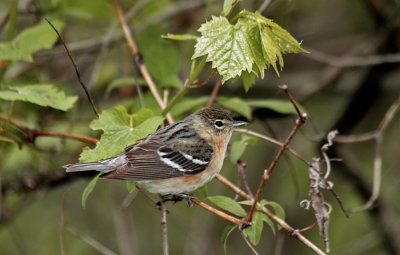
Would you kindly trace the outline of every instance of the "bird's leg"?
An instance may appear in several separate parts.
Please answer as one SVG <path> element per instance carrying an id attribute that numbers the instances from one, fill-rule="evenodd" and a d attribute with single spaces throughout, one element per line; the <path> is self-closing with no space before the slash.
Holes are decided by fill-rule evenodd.
<path id="1" fill-rule="evenodd" d="M 162 199 L 156 203 L 156 205 L 157 209 L 161 210 L 161 206 L 162 204 L 167 202 L 170 201 L 174 201 L 172 196 L 170 195 L 160 195 L 160 199 Z M 166 212 L 169 213 L 169 211 Z"/>
<path id="2" fill-rule="evenodd" d="M 183 201 L 181 200 L 186 199 L 189 207 L 192 207 L 193 206 L 193 202 L 191 200 L 196 197 L 195 196 L 190 194 L 182 193 L 178 194 L 177 194 L 172 197 L 176 197 L 174 198 L 179 199 L 175 201 Z"/>

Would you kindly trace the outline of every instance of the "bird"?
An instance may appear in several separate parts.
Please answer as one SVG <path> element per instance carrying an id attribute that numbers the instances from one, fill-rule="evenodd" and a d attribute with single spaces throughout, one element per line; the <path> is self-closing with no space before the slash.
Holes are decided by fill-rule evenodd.
<path id="1" fill-rule="evenodd" d="M 152 193 L 156 193 L 162 196 L 171 195 L 187 194 L 203 186 L 214 178 L 221 170 L 229 141 L 235 128 L 245 125 L 247 122 L 234 120 L 231 113 L 221 108 L 211 107 L 200 110 L 173 124 L 161 128 L 142 140 L 125 148 L 123 152 L 113 157 L 96 162 L 68 164 L 64 166 L 67 172 L 90 171 L 97 171 L 105 173 L 100 177 L 107 179 L 132 180 L 140 187 Z"/>

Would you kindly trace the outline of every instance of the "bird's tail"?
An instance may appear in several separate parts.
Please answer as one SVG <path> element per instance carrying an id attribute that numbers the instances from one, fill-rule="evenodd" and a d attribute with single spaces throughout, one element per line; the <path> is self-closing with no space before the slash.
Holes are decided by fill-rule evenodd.
<path id="1" fill-rule="evenodd" d="M 126 163 L 126 161 L 125 157 L 118 156 L 113 158 L 104 160 L 98 162 L 80 163 L 71 164 L 65 165 L 62 167 L 66 169 L 66 172 L 70 172 L 89 171 L 97 171 L 107 173 L 116 170 L 116 168 Z"/>

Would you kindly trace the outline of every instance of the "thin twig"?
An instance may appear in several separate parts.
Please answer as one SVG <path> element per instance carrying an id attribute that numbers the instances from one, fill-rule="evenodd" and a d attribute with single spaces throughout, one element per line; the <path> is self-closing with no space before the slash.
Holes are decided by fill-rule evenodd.
<path id="1" fill-rule="evenodd" d="M 261 204 L 258 204 L 258 206 L 262 212 L 269 216 L 270 218 L 288 232 L 291 233 L 292 236 L 296 238 L 315 252 L 316 254 L 321 255 L 327 255 L 313 243 L 304 236 L 298 231 L 295 231 L 296 229 L 292 227 L 287 223 L 283 220 L 270 211 L 269 209 L 264 206 L 261 206 Z M 254 201 L 251 196 L 242 190 L 227 179 L 221 175 L 217 175 L 216 178 L 223 184 L 230 189 L 235 193 L 248 200 L 253 201 Z"/>
<path id="2" fill-rule="evenodd" d="M 66 138 L 80 141 L 82 142 L 95 144 L 99 141 L 98 139 L 86 136 L 81 135 L 62 132 L 57 132 L 31 129 L 25 126 L 20 124 L 14 120 L 8 119 L 8 117 L 0 115 L 0 120 L 3 120 L 14 126 L 24 132 L 29 142 L 34 142 L 36 138 L 40 136 L 57 137 Z"/>
<path id="3" fill-rule="evenodd" d="M 163 251 L 163 255 L 168 255 L 169 253 L 168 231 L 167 221 L 167 217 L 168 211 L 166 206 L 167 202 L 163 202 L 161 199 L 160 203 L 161 211 L 161 217 L 162 235 Z"/>
<path id="4" fill-rule="evenodd" d="M 268 7 L 271 2 L 271 0 L 264 0 L 262 4 L 260 6 L 257 11 L 260 13 L 263 13 L 267 7 Z"/>
<path id="5" fill-rule="evenodd" d="M 114 6 L 116 10 L 123 32 L 129 48 L 133 57 L 135 65 L 137 66 L 141 74 L 145 80 L 153 96 L 158 104 L 162 110 L 166 107 L 158 91 L 154 82 L 151 77 L 149 72 L 143 62 L 143 58 L 139 51 L 136 43 L 134 40 L 123 13 L 121 5 L 120 0 L 113 0 Z M 172 124 L 174 121 L 171 115 L 169 112 L 166 116 L 168 123 Z"/>
<path id="6" fill-rule="evenodd" d="M 290 92 L 287 85 L 282 85 L 278 87 L 283 90 L 287 95 L 296 110 L 298 117 L 295 125 L 282 145 L 274 158 L 267 169 L 265 169 L 261 180 L 256 193 L 255 199 L 247 216 L 246 219 L 247 222 L 251 222 L 254 213 L 256 208 L 257 202 L 261 199 L 261 194 L 265 186 L 267 181 L 271 175 L 281 157 L 299 128 L 304 124 L 306 119 L 307 115 L 301 113 L 299 106 L 297 102 L 293 97 Z"/>
<path id="7" fill-rule="evenodd" d="M 212 107 L 214 104 L 219 91 L 222 84 L 222 78 L 218 78 L 220 79 L 216 79 L 218 80 L 216 81 L 211 94 L 208 102 L 207 107 Z"/>
<path id="8" fill-rule="evenodd" d="M 64 214 L 65 210 L 65 204 L 67 193 L 64 193 L 62 198 L 60 212 L 60 217 L 59 234 L 60 250 L 60 254 L 63 255 L 65 254 L 64 239 L 65 218 Z"/>
<path id="9" fill-rule="evenodd" d="M 239 173 L 243 181 L 244 186 L 248 194 L 254 197 L 253 193 L 252 192 L 246 175 L 245 171 L 247 167 L 247 165 L 244 161 L 240 160 L 238 160 L 237 164 Z"/>
<path id="10" fill-rule="evenodd" d="M 72 227 L 67 227 L 67 230 L 71 233 L 79 238 L 84 242 L 99 252 L 105 255 L 117 255 L 117 253 L 113 251 L 96 240 L 90 236 L 82 233 L 79 230 Z"/>
<path id="11" fill-rule="evenodd" d="M 314 49 L 307 49 L 313 54 L 306 54 L 305 56 L 316 61 L 321 62 L 327 64 L 331 66 L 343 68 L 348 67 L 356 67 L 365 66 L 378 65 L 388 63 L 396 63 L 400 62 L 400 54 L 396 53 L 390 54 L 377 55 L 373 55 L 361 57 L 338 57 L 321 52 Z"/>
<path id="12" fill-rule="evenodd" d="M 251 130 L 240 128 L 238 128 L 234 131 L 237 132 L 244 133 L 250 135 L 264 140 L 276 145 L 282 146 L 283 144 L 283 143 L 279 141 L 269 137 L 256 132 Z M 290 147 L 288 145 L 287 149 L 291 154 L 309 166 L 310 166 L 310 163 L 305 159 L 296 151 Z"/>
<path id="13" fill-rule="evenodd" d="M 80 84 L 84 91 L 89 101 L 96 116 L 99 117 L 99 114 L 94 104 L 94 102 L 91 96 L 90 95 L 88 90 L 86 86 L 81 79 L 81 76 L 78 70 L 78 68 L 66 44 L 66 43 L 63 38 L 59 32 L 51 22 L 46 18 L 45 19 L 52 28 L 56 33 L 61 41 L 73 66 L 75 70 L 76 75 Z"/>
<path id="14" fill-rule="evenodd" d="M 249 237 L 246 237 L 243 231 L 244 230 L 239 229 L 241 235 L 245 242 L 252 252 L 253 254 L 258 255 L 258 253 L 250 242 L 251 241 L 247 238 Z"/>
<path id="15" fill-rule="evenodd" d="M 344 143 L 350 143 L 361 142 L 370 140 L 375 139 L 375 151 L 373 173 L 373 180 L 371 196 L 365 204 L 360 207 L 352 209 L 351 212 L 358 212 L 363 211 L 369 209 L 373 207 L 375 202 L 378 198 L 380 193 L 381 183 L 382 169 L 383 141 L 384 133 L 386 129 L 393 119 L 396 114 L 400 108 L 400 97 L 398 97 L 393 103 L 387 111 L 378 126 L 376 130 L 367 133 L 355 135 L 347 135 L 337 136 L 333 141 Z"/>
<path id="16" fill-rule="evenodd" d="M 207 204 L 196 198 L 190 198 L 190 201 L 199 206 L 213 213 L 218 216 L 227 220 L 237 225 L 242 225 L 242 220 L 232 216 L 211 206 Z"/>

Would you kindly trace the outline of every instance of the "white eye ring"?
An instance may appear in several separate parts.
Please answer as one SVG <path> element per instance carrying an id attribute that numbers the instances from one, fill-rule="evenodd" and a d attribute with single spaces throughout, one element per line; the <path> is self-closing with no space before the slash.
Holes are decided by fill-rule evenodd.
<path id="1" fill-rule="evenodd" d="M 218 119 L 216 121 L 215 119 L 214 126 L 218 129 L 223 129 L 224 125 L 223 121 Z"/>

